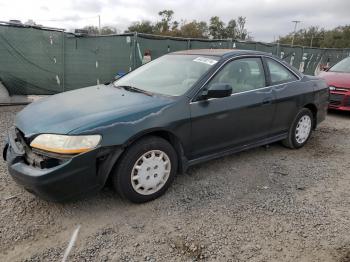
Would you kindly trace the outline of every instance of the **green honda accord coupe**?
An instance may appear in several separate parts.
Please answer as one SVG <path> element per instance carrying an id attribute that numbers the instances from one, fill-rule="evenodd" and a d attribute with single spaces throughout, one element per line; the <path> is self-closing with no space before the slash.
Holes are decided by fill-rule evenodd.
<path id="1" fill-rule="evenodd" d="M 255 51 L 233 50 L 191 50 L 172 53 L 163 56 L 133 71 L 112 83 L 79 89 L 44 98 L 27 106 L 16 116 L 14 126 L 10 129 L 3 155 L 8 164 L 9 173 L 15 181 L 29 191 L 47 200 L 62 201 L 82 196 L 100 190 L 109 180 L 121 197 L 137 203 L 149 201 L 161 196 L 172 183 L 177 173 L 183 173 L 189 166 L 243 150 L 279 141 L 290 148 L 301 148 L 308 140 L 313 129 L 325 118 L 328 105 L 329 92 L 326 83 L 317 77 L 307 76 L 270 54 Z"/>

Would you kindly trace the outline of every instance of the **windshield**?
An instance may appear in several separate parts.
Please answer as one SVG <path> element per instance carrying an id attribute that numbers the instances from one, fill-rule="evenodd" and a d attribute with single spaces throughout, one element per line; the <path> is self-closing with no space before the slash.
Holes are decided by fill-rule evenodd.
<path id="1" fill-rule="evenodd" d="M 182 55 L 165 55 L 135 70 L 118 80 L 114 82 L 114 86 L 129 86 L 146 91 L 148 92 L 174 96 L 178 96 L 183 94 L 191 88 L 195 82 L 209 70 L 212 66 L 216 64 L 219 58 L 214 56 Z"/>
<path id="2" fill-rule="evenodd" d="M 337 72 L 350 73 L 350 58 L 346 58 L 344 59 L 329 69 L 329 71 L 333 72 Z"/>

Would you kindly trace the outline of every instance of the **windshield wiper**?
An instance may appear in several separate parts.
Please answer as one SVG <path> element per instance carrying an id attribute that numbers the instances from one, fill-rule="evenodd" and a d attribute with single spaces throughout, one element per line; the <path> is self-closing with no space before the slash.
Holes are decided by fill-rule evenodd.
<path id="1" fill-rule="evenodd" d="M 136 88 L 138 87 L 123 85 L 119 85 L 121 86 L 116 86 L 114 87 L 121 88 L 122 88 L 128 91 L 141 93 L 145 94 L 149 96 L 153 96 L 154 95 L 150 92 L 146 91 L 142 89 Z"/>

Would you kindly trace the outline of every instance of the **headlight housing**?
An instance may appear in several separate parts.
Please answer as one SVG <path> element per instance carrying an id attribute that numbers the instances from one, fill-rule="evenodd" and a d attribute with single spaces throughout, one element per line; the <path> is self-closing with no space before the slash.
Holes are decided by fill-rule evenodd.
<path id="1" fill-rule="evenodd" d="M 55 153 L 64 154 L 77 154 L 81 153 L 86 152 L 95 148 L 98 146 L 101 140 L 101 136 L 98 135 L 75 136 L 52 134 L 40 134 L 31 142 L 30 146 L 34 148 Z"/>
<path id="2" fill-rule="evenodd" d="M 332 91 L 336 90 L 337 89 L 333 86 L 329 86 L 329 90 Z"/>

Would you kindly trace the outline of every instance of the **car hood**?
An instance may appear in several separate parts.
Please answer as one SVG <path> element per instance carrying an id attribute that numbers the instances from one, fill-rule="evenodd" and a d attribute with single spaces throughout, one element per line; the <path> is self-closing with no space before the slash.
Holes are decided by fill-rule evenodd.
<path id="1" fill-rule="evenodd" d="M 171 103 L 173 99 L 157 95 L 151 96 L 141 93 L 124 90 L 113 86 L 99 85 L 62 93 L 45 98 L 40 99 L 24 108 L 21 112 L 18 113 L 15 119 L 15 126 L 23 132 L 26 137 L 41 133 L 47 133 L 66 134 L 71 133 L 78 129 L 81 133 L 90 128 L 95 128 L 104 123 L 112 123 L 118 121 L 131 121 L 150 113 L 154 110 L 158 110 Z"/>
<path id="2" fill-rule="evenodd" d="M 333 85 L 337 87 L 341 87 L 350 88 L 350 73 L 331 72 L 327 71 L 329 72 L 321 72 L 319 76 L 326 80 L 326 81 L 328 85 Z"/>

